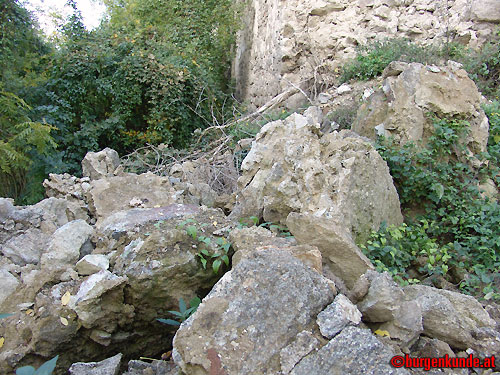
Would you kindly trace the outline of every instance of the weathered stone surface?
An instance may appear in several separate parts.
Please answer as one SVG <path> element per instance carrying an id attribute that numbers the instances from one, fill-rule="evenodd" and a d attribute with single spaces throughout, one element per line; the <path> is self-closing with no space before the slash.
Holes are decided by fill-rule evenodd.
<path id="1" fill-rule="evenodd" d="M 297 335 L 296 339 L 290 344 L 281 350 L 280 354 L 281 370 L 283 374 L 288 374 L 302 358 L 318 347 L 320 343 L 318 339 L 312 334 L 308 331 L 303 331 Z"/>
<path id="2" fill-rule="evenodd" d="M 307 356 L 299 362 L 291 372 L 291 375 L 308 375 L 312 374 L 319 375 L 343 374 L 347 375 L 368 374 L 386 375 L 384 374 L 409 374 L 408 370 L 402 368 L 398 369 L 390 366 L 390 360 L 394 353 L 371 334 L 370 330 L 349 326 L 345 328 L 326 345 L 319 350 Z"/>
<path id="3" fill-rule="evenodd" d="M 82 161 L 82 172 L 83 176 L 89 177 L 91 180 L 95 180 L 106 177 L 110 177 L 114 175 L 114 172 L 119 165 L 120 161 L 118 153 L 114 150 L 110 148 L 106 148 L 99 152 L 88 152 Z"/>
<path id="4" fill-rule="evenodd" d="M 94 228 L 82 220 L 76 220 L 66 224 L 57 230 L 50 239 L 48 250 L 41 257 L 41 266 L 45 268 L 49 268 L 67 265 L 73 265 L 78 261 L 82 247 L 88 242 L 94 233 Z"/>
<path id="5" fill-rule="evenodd" d="M 388 1 L 374 0 L 349 1 L 345 0 L 330 1 L 322 0 L 288 0 L 284 3 L 277 0 L 253 0 L 247 3 L 247 9 L 244 13 L 242 29 L 239 34 L 232 74 L 236 81 L 236 90 L 241 100 L 249 103 L 253 107 L 260 107 L 277 95 L 294 85 L 300 87 L 312 97 L 318 87 L 333 86 L 338 68 L 342 67 L 348 58 L 354 57 L 357 47 L 374 39 L 403 38 L 424 44 L 444 45 L 452 34 L 452 40 L 472 48 L 478 48 L 496 32 L 496 23 L 500 22 L 498 0 L 457 1 L 445 2 L 430 0 L 392 0 Z M 297 94 L 285 103 L 286 107 L 295 109 L 308 102 L 304 94 Z M 314 78 L 316 85 L 313 89 L 307 84 Z"/>
<path id="6" fill-rule="evenodd" d="M 308 214 L 304 214 L 290 213 L 287 219 L 286 224 L 295 238 L 300 243 L 316 246 L 321 251 L 324 267 L 329 269 L 335 275 L 341 278 L 345 283 L 348 288 L 352 288 L 358 279 L 368 270 L 374 268 L 369 260 L 354 243 L 351 237 L 344 228 L 337 224 L 334 220 L 324 217 L 319 217 Z"/>
<path id="7" fill-rule="evenodd" d="M 139 175 L 129 174 L 127 175 L 110 177 L 92 181 L 90 189 L 86 193 L 86 198 L 89 204 L 89 208 L 92 213 L 98 220 L 102 220 L 114 213 L 130 209 L 129 202 L 134 198 L 142 200 L 144 208 L 149 208 L 165 206 L 175 203 L 181 203 L 182 201 L 176 191 L 171 185 L 167 177 L 160 177 L 150 173 L 146 173 Z"/>
<path id="8" fill-rule="evenodd" d="M 76 267 L 77 272 L 81 275 L 85 276 L 87 275 L 91 275 L 98 272 L 102 270 L 107 270 L 109 267 L 109 261 L 107 257 L 101 254 L 91 254 L 84 256 L 81 260 L 77 262 Z"/>
<path id="9" fill-rule="evenodd" d="M 357 304 L 358 308 L 362 312 L 364 320 L 371 322 L 387 322 L 395 319 L 404 299 L 403 289 L 396 284 L 388 273 L 379 274 L 381 273 L 371 271 L 366 275 L 371 280 L 370 287 L 367 294 L 362 301 Z"/>
<path id="10" fill-rule="evenodd" d="M 356 326 L 360 323 L 362 314 L 352 302 L 347 297 L 342 294 L 338 294 L 333 303 L 328 306 L 325 310 L 318 314 L 317 321 L 321 334 L 327 339 L 331 339 L 347 326 L 352 325 Z"/>
<path id="11" fill-rule="evenodd" d="M 145 362 L 137 360 L 133 360 L 128 362 L 128 371 L 122 375 L 179 375 L 179 371 L 178 367 L 174 364 L 170 362 L 162 361 Z"/>
<path id="12" fill-rule="evenodd" d="M 474 346 L 473 332 L 482 327 L 494 327 L 495 323 L 481 305 L 473 297 L 450 291 L 437 289 L 431 287 L 420 285 L 412 285 L 404 288 L 405 298 L 408 300 L 417 302 L 422 310 L 424 334 L 429 337 L 441 340 L 449 344 L 452 348 L 459 349 L 466 349 Z"/>
<path id="13" fill-rule="evenodd" d="M 394 315 L 394 320 L 382 324 L 379 329 L 389 332 L 390 338 L 398 340 L 406 347 L 411 346 L 418 338 L 423 331 L 422 318 L 422 312 L 417 302 L 413 301 L 404 301 Z"/>
<path id="14" fill-rule="evenodd" d="M 294 340 L 297 335 L 313 323 L 315 317 L 334 297 L 327 280 L 316 272 L 306 267 L 298 260 L 286 252 L 269 246 L 256 250 L 243 259 L 218 282 L 193 315 L 181 325 L 174 339 L 173 357 L 175 362 L 184 372 L 194 375 L 209 373 L 212 366 L 222 366 L 228 374 L 276 374 L 280 369 L 280 351 Z"/>
<path id="15" fill-rule="evenodd" d="M 86 328 L 99 328 L 110 333 L 114 332 L 116 328 L 116 322 L 112 326 L 110 315 L 115 315 L 119 314 L 117 321 L 124 321 L 129 320 L 133 317 L 134 307 L 124 304 L 123 289 L 127 280 L 127 277 L 120 277 L 106 270 L 103 270 L 87 278 L 80 286 L 76 295 L 71 296 L 68 306 L 77 313 L 79 321 Z"/>
<path id="16" fill-rule="evenodd" d="M 241 190 L 238 195 L 236 205 L 231 217 L 247 217 L 252 216 L 263 217 L 265 221 L 284 222 L 290 212 L 312 213 L 318 216 L 332 217 L 343 223 L 353 237 L 360 240 L 366 237 L 372 229 L 378 229 L 383 220 L 394 225 L 402 222 L 398 196 L 386 164 L 370 143 L 365 141 L 352 132 L 344 131 L 321 135 L 316 117 L 310 107 L 306 115 L 293 114 L 284 120 L 280 120 L 266 124 L 257 135 L 251 150 L 242 163 L 242 175 L 238 181 Z"/>
<path id="17" fill-rule="evenodd" d="M 35 228 L 30 228 L 25 232 L 8 240 L 5 244 L 0 245 L 0 252 L 14 263 L 22 266 L 28 264 L 37 264 L 39 263 L 42 252 L 46 250 L 50 240 L 50 236 Z"/>
<path id="18" fill-rule="evenodd" d="M 19 285 L 18 279 L 6 270 L 0 268 L 0 286 L 1 284 L 0 293 L 0 311 L 3 311 L 2 307 L 2 303 L 12 294 L 13 294 Z"/>
<path id="19" fill-rule="evenodd" d="M 262 227 L 253 226 L 248 228 L 234 229 L 229 232 L 229 239 L 233 247 L 236 251 L 232 259 L 233 265 L 236 265 L 240 260 L 259 247 L 272 245 L 272 246 L 281 248 L 285 251 L 289 252 L 295 257 L 300 260 L 306 265 L 322 274 L 322 256 L 317 247 L 309 245 L 297 245 L 295 238 L 286 238 L 280 237 L 268 230 Z"/>
<path id="20" fill-rule="evenodd" d="M 472 3 L 472 15 L 474 20 L 479 21 L 487 22 L 500 23 L 500 3 L 495 0 L 480 0 Z"/>
<path id="21" fill-rule="evenodd" d="M 383 87 L 368 99 L 359 109 L 357 117 L 352 127 L 354 131 L 369 138 L 376 139 L 377 134 L 392 137 L 398 142 L 402 144 L 410 141 L 416 143 L 420 141 L 425 143 L 434 132 L 432 121 L 427 115 L 428 111 L 434 113 L 441 117 L 446 116 L 469 119 L 470 127 L 470 136 L 464 141 L 472 152 L 478 153 L 486 150 L 489 126 L 487 117 L 481 107 L 481 95 L 473 81 L 469 78 L 467 72 L 452 65 L 435 69 L 418 63 L 404 64 L 400 62 L 393 62 L 385 69 L 391 72 L 384 82 Z M 401 73 L 396 75 L 402 66 L 406 66 Z"/>
<path id="22" fill-rule="evenodd" d="M 453 351 L 448 344 L 442 341 L 437 339 L 433 339 L 423 336 L 419 338 L 419 339 L 416 345 L 415 345 L 413 354 L 422 357 L 427 357 L 434 358 L 443 357 L 447 354 L 450 358 L 457 357 Z"/>
<path id="23" fill-rule="evenodd" d="M 95 362 L 85 363 L 79 362 L 72 365 L 69 369 L 70 375 L 118 375 L 119 371 L 122 354 L 120 353 L 115 356 L 104 360 L 99 362 Z"/>

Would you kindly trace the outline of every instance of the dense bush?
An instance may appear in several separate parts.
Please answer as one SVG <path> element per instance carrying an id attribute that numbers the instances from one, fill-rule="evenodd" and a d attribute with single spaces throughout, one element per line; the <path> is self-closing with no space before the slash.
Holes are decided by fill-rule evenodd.
<path id="1" fill-rule="evenodd" d="M 495 102 L 488 112 L 493 127 L 486 154 L 466 157 L 459 139 L 466 134 L 467 124 L 464 120 L 434 119 L 435 131 L 425 148 L 409 144 L 399 148 L 389 140 L 379 139 L 378 150 L 388 164 L 400 197 L 403 209 L 424 208 L 425 212 L 414 221 L 400 228 L 382 228 L 380 232 L 372 234 L 370 241 L 362 245 L 369 255 L 380 268 L 385 267 L 401 280 L 411 279 L 407 271 L 412 268 L 424 257 L 427 265 L 419 268 L 421 278 L 438 273 L 459 285 L 465 291 L 472 293 L 481 293 L 489 298 L 498 297 L 498 271 L 500 267 L 500 204 L 481 195 L 479 185 L 485 178 L 498 176 L 498 113 L 490 110 L 499 106 Z M 482 167 L 472 168 L 470 162 L 472 157 L 483 159 Z"/>

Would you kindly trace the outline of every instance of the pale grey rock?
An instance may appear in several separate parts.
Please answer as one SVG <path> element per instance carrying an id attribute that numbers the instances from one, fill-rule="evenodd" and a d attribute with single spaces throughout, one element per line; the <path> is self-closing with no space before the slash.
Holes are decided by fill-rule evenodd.
<path id="1" fill-rule="evenodd" d="M 98 273 L 92 275 L 85 280 L 80 286 L 76 295 L 70 297 L 68 307 L 75 311 L 78 316 L 79 322 L 86 328 L 98 328 L 106 332 L 111 333 L 115 331 L 119 321 L 127 321 L 133 317 L 134 307 L 124 303 L 123 289 L 128 278 L 117 276 L 106 270 L 103 270 Z"/>
<path id="2" fill-rule="evenodd" d="M 362 314 L 357 308 L 347 297 L 342 294 L 338 294 L 332 304 L 331 304 L 324 310 L 318 314 L 317 321 L 321 334 L 327 339 L 331 339 L 347 326 L 352 325 L 357 326 L 361 321 Z"/>
<path id="3" fill-rule="evenodd" d="M 382 324 L 379 329 L 389 332 L 391 338 L 399 341 L 404 347 L 410 347 L 419 337 L 423 331 L 422 316 L 422 312 L 417 302 L 413 301 L 404 301 L 394 315 L 394 320 Z"/>
<path id="4" fill-rule="evenodd" d="M 118 167 L 120 163 L 120 159 L 118 153 L 114 150 L 110 148 L 106 148 L 99 152 L 88 152 L 82 161 L 82 175 L 88 177 L 92 180 L 100 179 L 105 177 L 109 177 L 113 176 L 115 171 Z"/>
<path id="5" fill-rule="evenodd" d="M 0 311 L 4 311 L 1 307 L 3 302 L 11 295 L 15 292 L 20 283 L 18 279 L 5 269 L 0 269 L 0 286 L 1 284 L 0 292 Z"/>
<path id="6" fill-rule="evenodd" d="M 385 272 L 381 274 L 377 272 L 371 272 L 366 276 L 371 280 L 370 287 L 367 294 L 357 305 L 363 315 L 363 319 L 370 322 L 386 322 L 394 320 L 404 300 L 405 295 L 402 288 L 397 285 L 389 274 Z"/>
<path id="7" fill-rule="evenodd" d="M 312 351 L 318 347 L 320 343 L 318 339 L 314 337 L 312 333 L 308 331 L 304 331 L 299 333 L 293 342 L 281 350 L 280 354 L 281 370 L 284 375 L 289 374 L 290 372 L 300 360 Z"/>
<path id="8" fill-rule="evenodd" d="M 80 260 L 76 263 L 76 269 L 79 274 L 84 276 L 93 274 L 98 272 L 101 270 L 107 270 L 109 267 L 109 259 L 105 255 L 99 254 L 90 254 L 85 256 Z"/>
<path id="9" fill-rule="evenodd" d="M 377 375 L 410 374 L 409 371 L 403 368 L 395 368 L 390 365 L 390 360 L 394 354 L 390 348 L 384 346 L 369 330 L 351 326 L 345 328 L 326 345 L 319 350 L 310 354 L 297 364 L 290 374 L 293 375 L 308 375 L 312 374 L 319 375 L 341 374 L 346 375 L 370 374 Z"/>
<path id="10" fill-rule="evenodd" d="M 192 316 L 181 325 L 174 338 L 173 359 L 183 372 L 191 374 L 209 374 L 212 364 L 219 364 L 230 374 L 275 374 L 282 368 L 279 359 L 281 350 L 295 340 L 296 335 L 312 325 L 317 314 L 333 300 L 333 292 L 327 280 L 285 251 L 268 246 L 250 253 L 243 259 L 217 283 Z"/>
<path id="11" fill-rule="evenodd" d="M 30 228 L 25 232 L 8 240 L 5 244 L 0 245 L 0 252 L 6 257 L 16 264 L 23 266 L 27 264 L 38 264 L 40 260 L 43 251 L 47 249 L 49 243 L 50 237 L 46 234 L 36 228 Z"/>
<path id="12" fill-rule="evenodd" d="M 91 238 L 94 233 L 94 228 L 82 220 L 76 220 L 66 224 L 57 230 L 51 237 L 47 251 L 42 254 L 40 263 L 43 268 L 56 268 L 65 265 L 74 265 L 80 257 L 80 252 L 82 248 Z"/>
<path id="13" fill-rule="evenodd" d="M 352 89 L 349 85 L 345 84 L 342 84 L 342 85 L 338 87 L 336 91 L 338 95 L 340 95 L 351 92 L 352 90 Z"/>
<path id="14" fill-rule="evenodd" d="M 445 342 L 455 349 L 466 349 L 470 347 L 474 347 L 473 333 L 480 328 L 491 328 L 495 327 L 495 322 L 483 308 L 479 302 L 472 297 L 451 291 L 443 290 L 421 285 L 412 285 L 404 288 L 405 298 L 408 300 L 417 302 L 422 310 L 424 334 L 429 337 L 436 338 Z"/>
<path id="15" fill-rule="evenodd" d="M 118 375 L 119 371 L 122 354 L 120 353 L 115 356 L 104 360 L 99 362 L 94 362 L 84 363 L 80 362 L 72 364 L 68 371 L 72 375 Z"/>
<path id="16" fill-rule="evenodd" d="M 88 203 L 90 212 L 98 219 L 98 224 L 106 218 L 119 211 L 125 211 L 130 209 L 129 203 L 133 198 L 140 199 L 143 203 L 144 208 L 151 208 L 165 206 L 176 203 L 182 203 L 182 200 L 170 183 L 168 177 L 161 177 L 149 172 L 141 175 L 130 174 L 103 178 L 91 181 L 91 188 L 84 194 Z"/>
<path id="17" fill-rule="evenodd" d="M 374 268 L 370 261 L 355 244 L 350 235 L 343 226 L 339 225 L 335 220 L 324 217 L 319 217 L 309 214 L 290 213 L 287 218 L 286 225 L 299 243 L 311 245 L 318 247 L 322 255 L 323 267 L 328 269 L 335 275 L 342 279 L 348 288 L 352 288 L 360 277 L 368 270 Z"/>
<path id="18" fill-rule="evenodd" d="M 257 135 L 252 148 L 242 163 L 242 175 L 238 180 L 239 191 L 237 195 L 235 208 L 229 217 L 235 218 L 254 216 L 263 217 L 265 221 L 284 223 L 289 213 L 294 212 L 306 213 L 337 219 L 358 242 L 365 239 L 371 231 L 378 229 L 381 223 L 397 224 L 402 222 L 399 199 L 386 163 L 371 145 L 353 132 L 345 131 L 322 134 L 313 106 L 303 115 L 295 113 L 285 119 L 266 124 Z"/>
<path id="19" fill-rule="evenodd" d="M 426 114 L 431 112 L 440 117 L 468 118 L 470 134 L 463 141 L 474 154 L 485 151 L 488 138 L 489 124 L 486 116 L 481 107 L 482 99 L 477 87 L 464 70 L 446 66 L 439 67 L 427 66 L 417 63 L 408 64 L 400 62 L 393 62 L 385 69 L 383 87 L 374 94 L 359 108 L 357 117 L 352 126 L 353 131 L 368 138 L 377 139 L 376 129 L 380 132 L 383 123 L 383 132 L 386 137 L 392 137 L 402 145 L 408 142 L 425 145 L 429 138 L 434 132 L 433 120 Z"/>
<path id="20" fill-rule="evenodd" d="M 472 2 L 472 10 L 472 15 L 474 20 L 488 22 L 496 23 L 500 23 L 500 3 L 495 0 L 480 0 Z"/>
<path id="21" fill-rule="evenodd" d="M 176 365 L 171 362 L 161 361 L 157 360 L 150 362 L 146 362 L 138 360 L 133 360 L 128 362 L 128 371 L 122 375 L 180 375 L 179 369 Z"/>

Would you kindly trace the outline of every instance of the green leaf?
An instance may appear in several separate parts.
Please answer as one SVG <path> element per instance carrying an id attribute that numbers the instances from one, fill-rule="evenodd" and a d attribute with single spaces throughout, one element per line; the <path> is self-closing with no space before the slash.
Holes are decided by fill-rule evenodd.
<path id="1" fill-rule="evenodd" d="M 206 269 L 207 261 L 205 258 L 201 257 L 200 259 L 202 264 L 203 269 Z"/>
<path id="2" fill-rule="evenodd" d="M 195 297 L 193 297 L 190 301 L 190 306 L 195 309 L 201 304 L 201 299 L 197 296 Z"/>
<path id="3" fill-rule="evenodd" d="M 183 315 L 181 312 L 177 311 L 167 311 L 170 313 L 179 317 L 182 317 Z"/>
<path id="4" fill-rule="evenodd" d="M 195 226 L 191 225 L 186 228 L 186 233 L 194 239 L 198 238 L 197 237 L 197 228 Z"/>
<path id="5" fill-rule="evenodd" d="M 56 365 L 58 358 L 58 354 L 57 356 L 48 361 L 43 364 L 36 370 L 35 375 L 51 375 L 56 366 Z"/>
<path id="6" fill-rule="evenodd" d="M 229 266 L 229 259 L 227 255 L 223 255 L 221 258 L 221 260 L 227 265 L 225 266 Z"/>
<path id="7" fill-rule="evenodd" d="M 31 366 L 25 366 L 16 370 L 16 375 L 34 375 L 35 373 L 35 368 Z"/>
<path id="8" fill-rule="evenodd" d="M 222 263 L 220 259 L 216 259 L 218 260 L 215 260 L 212 266 L 214 273 L 216 273 L 217 274 Z"/>
<path id="9" fill-rule="evenodd" d="M 185 313 L 187 306 L 186 308 L 186 304 L 184 300 L 182 299 L 184 298 L 180 298 L 179 301 L 179 307 L 180 311 L 182 314 Z"/>
<path id="10" fill-rule="evenodd" d="M 181 326 L 179 325 L 182 324 L 177 321 L 171 319 L 167 319 L 157 318 L 158 321 L 164 324 L 166 324 L 174 326 Z"/>

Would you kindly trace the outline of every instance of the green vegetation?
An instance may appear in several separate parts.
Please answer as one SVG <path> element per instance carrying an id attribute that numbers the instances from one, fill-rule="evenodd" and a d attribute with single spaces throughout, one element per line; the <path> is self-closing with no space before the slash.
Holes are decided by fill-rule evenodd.
<path id="1" fill-rule="evenodd" d="M 190 308 L 187 308 L 185 301 L 181 297 L 179 300 L 179 311 L 167 311 L 176 316 L 178 320 L 169 319 L 157 318 L 158 321 L 164 324 L 175 326 L 180 326 L 180 324 L 190 317 L 196 310 L 202 301 L 199 297 L 195 296 L 190 301 Z"/>
<path id="2" fill-rule="evenodd" d="M 16 370 L 16 375 L 51 375 L 56 366 L 57 360 L 58 360 L 58 356 L 57 356 L 52 359 L 48 361 L 43 364 L 37 369 L 36 370 L 31 366 L 25 366 L 20 368 Z"/>
<path id="3" fill-rule="evenodd" d="M 384 69 L 393 61 L 418 62 L 426 64 L 436 64 L 439 60 L 439 56 L 442 54 L 440 50 L 431 46 L 422 46 L 405 39 L 386 39 L 381 41 L 375 41 L 370 44 L 360 47 L 356 58 L 344 65 L 341 72 L 340 81 L 342 83 L 352 79 L 365 80 L 371 79 L 381 75 Z"/>
<path id="4" fill-rule="evenodd" d="M 434 275 L 441 275 L 467 293 L 481 294 L 487 298 L 499 298 L 496 279 L 500 265 L 500 209 L 499 203 L 482 196 L 478 185 L 487 178 L 495 178 L 498 184 L 498 160 L 499 103 L 495 102 L 486 109 L 493 127 L 488 145 L 488 153 L 468 157 L 460 141 L 466 134 L 467 122 L 463 120 L 433 118 L 435 130 L 425 147 L 408 144 L 402 147 L 394 145 L 390 139 L 380 139 L 376 148 L 388 164 L 400 197 L 402 207 L 409 213 L 414 208 L 423 208 L 425 212 L 401 227 L 382 227 L 379 232 L 373 233 L 369 241 L 361 246 L 378 267 L 390 271 L 401 283 L 414 282 L 416 270 L 419 279 Z M 473 162 L 481 161 L 480 167 L 472 167 Z"/>
<path id="5" fill-rule="evenodd" d="M 222 264 L 225 264 L 226 268 L 228 268 L 230 263 L 229 252 L 231 245 L 225 237 L 217 237 L 214 242 L 210 237 L 199 235 L 196 221 L 192 219 L 187 219 L 179 224 L 179 228 L 183 228 L 192 239 L 198 243 L 195 246 L 199 249 L 198 256 L 202 265 L 203 269 L 207 269 L 207 265 L 210 261 L 214 274 L 218 274 Z M 209 224 L 205 223 L 200 225 L 200 228 Z"/>
<path id="6" fill-rule="evenodd" d="M 230 0 L 106 0 L 108 17 L 99 28 L 90 32 L 85 29 L 74 0 L 67 0 L 73 11 L 60 30 L 59 37 L 49 44 L 43 40 L 34 21 L 18 0 L 8 0 L 1 5 L 0 28 L 0 65 L 2 72 L 0 87 L 2 104 L 0 142 L 1 178 L 9 183 L 1 188 L 0 195 L 13 197 L 23 203 L 34 203 L 42 197 L 41 182 L 49 172 L 79 174 L 81 160 L 86 152 L 111 147 L 123 155 L 147 144 L 184 147 L 190 143 L 194 129 L 204 128 L 224 118 L 231 107 L 229 74 L 232 46 L 238 24 L 238 7 Z"/>
<path id="7" fill-rule="evenodd" d="M 342 83 L 352 79 L 363 80 L 368 80 L 379 76 L 391 61 L 417 62 L 425 64 L 437 64 L 450 58 L 463 64 L 464 68 L 469 74 L 470 78 L 474 80 L 483 94 L 491 98 L 498 98 L 500 91 L 498 84 L 500 80 L 500 30 L 479 50 L 468 49 L 457 43 L 452 42 L 441 45 L 421 45 L 406 39 L 387 39 L 370 43 L 360 47 L 357 56 L 342 67 L 340 81 Z"/>

